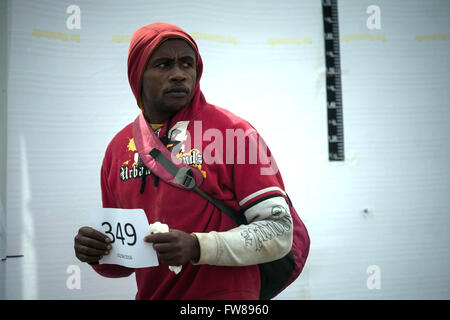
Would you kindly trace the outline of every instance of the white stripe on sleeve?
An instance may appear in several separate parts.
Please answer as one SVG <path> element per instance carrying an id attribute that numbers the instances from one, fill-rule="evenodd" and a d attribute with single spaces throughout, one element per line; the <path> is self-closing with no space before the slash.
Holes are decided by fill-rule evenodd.
<path id="1" fill-rule="evenodd" d="M 242 206 L 252 199 L 267 192 L 274 191 L 280 191 L 283 195 L 287 195 L 286 194 L 281 188 L 277 187 L 273 186 L 275 187 L 270 187 L 263 189 L 260 190 L 251 194 L 243 199 L 239 202 L 239 205 Z"/>

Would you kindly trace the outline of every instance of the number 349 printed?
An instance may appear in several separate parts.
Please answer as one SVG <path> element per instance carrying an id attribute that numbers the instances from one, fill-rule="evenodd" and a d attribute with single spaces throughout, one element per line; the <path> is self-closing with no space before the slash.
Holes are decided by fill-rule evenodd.
<path id="1" fill-rule="evenodd" d="M 121 241 L 123 246 L 124 244 L 125 246 L 125 240 L 127 240 L 126 244 L 130 246 L 132 246 L 136 244 L 137 237 L 136 236 L 136 232 L 134 227 L 132 224 L 128 223 L 125 224 L 123 230 L 120 222 L 119 221 L 115 227 L 115 231 L 109 222 L 103 222 L 101 227 L 107 226 L 107 230 L 104 232 L 110 236 L 111 243 L 115 243 L 116 239 Z M 124 232 L 125 234 L 127 237 L 124 236 Z M 131 242 L 129 241 L 132 240 Z"/>

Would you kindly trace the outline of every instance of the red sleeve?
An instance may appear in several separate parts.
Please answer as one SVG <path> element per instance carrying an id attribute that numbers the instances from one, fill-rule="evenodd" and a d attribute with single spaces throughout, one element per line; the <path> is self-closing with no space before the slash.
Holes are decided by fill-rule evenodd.
<path id="1" fill-rule="evenodd" d="M 110 146 L 108 147 L 102 164 L 101 171 L 101 182 L 102 202 L 104 208 L 117 208 L 115 200 L 108 183 L 109 171 L 111 160 Z M 128 268 L 123 266 L 108 264 L 97 264 L 91 266 L 97 273 L 105 277 L 113 278 L 126 277 L 130 275 L 134 272 L 134 268 Z"/>
<path id="2" fill-rule="evenodd" d="M 294 271 L 288 283 L 290 284 L 300 273 L 305 263 L 309 253 L 310 243 L 310 239 L 306 228 L 292 204 L 286 192 L 282 178 L 272 154 L 263 140 L 256 131 L 248 137 L 245 149 L 251 155 L 251 149 L 257 147 L 258 153 L 258 161 L 252 163 L 251 159 L 246 159 L 246 163 L 238 164 L 233 167 L 233 179 L 235 194 L 238 200 L 242 212 L 244 212 L 256 204 L 272 197 L 276 197 L 283 196 L 288 204 L 293 222 L 294 228 L 293 242 L 291 250 L 297 263 Z"/>
<path id="3" fill-rule="evenodd" d="M 105 153 L 101 169 L 101 188 L 102 200 L 103 208 L 117 208 L 116 201 L 115 203 L 114 197 L 109 185 L 108 180 L 110 170 L 111 158 L 110 145 Z"/>
<path id="4" fill-rule="evenodd" d="M 131 275 L 134 271 L 134 269 L 112 264 L 99 264 L 95 265 L 91 265 L 91 266 L 96 272 L 102 276 L 110 278 L 114 278 L 127 277 Z"/>
<path id="5" fill-rule="evenodd" d="M 282 179 L 273 155 L 262 138 L 255 129 L 248 129 L 246 135 L 244 144 L 240 143 L 235 144 L 235 163 L 233 167 L 233 177 L 234 191 L 240 207 L 243 212 L 252 206 L 271 197 L 280 196 L 286 196 Z"/>

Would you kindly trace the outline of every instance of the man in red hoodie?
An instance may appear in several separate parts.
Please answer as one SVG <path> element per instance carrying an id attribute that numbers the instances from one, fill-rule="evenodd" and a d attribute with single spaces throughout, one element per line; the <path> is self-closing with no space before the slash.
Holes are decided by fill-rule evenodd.
<path id="1" fill-rule="evenodd" d="M 293 218 L 301 224 L 300 235 L 302 245 L 294 254 L 302 257 L 303 264 L 309 251 L 309 237 L 298 216 L 292 217 L 283 182 L 273 157 L 256 130 L 246 121 L 226 110 L 207 103 L 200 89 L 200 81 L 203 65 L 197 46 L 193 38 L 177 26 L 163 23 L 155 23 L 143 27 L 136 31 L 131 40 L 128 59 L 128 75 L 131 88 L 142 111 L 134 123 L 129 124 L 112 139 L 106 150 L 101 172 L 102 201 L 104 207 L 129 209 L 143 208 L 150 223 L 161 222 L 170 226 L 170 232 L 146 236 L 143 241 L 152 242 L 161 264 L 157 267 L 133 269 L 117 265 L 97 264 L 102 256 L 109 253 L 111 246 L 107 236 L 89 227 L 81 227 L 75 238 L 75 253 L 79 260 L 91 264 L 94 270 L 105 277 L 125 277 L 135 272 L 138 290 L 136 299 L 259 299 L 260 284 L 259 264 L 281 259 L 292 250 Z M 161 140 L 174 157 L 195 170 L 195 177 L 201 189 L 240 213 L 248 223 L 240 225 L 209 202 L 194 192 L 175 187 L 160 175 L 148 158 L 145 142 L 156 137 Z M 183 266 L 179 274 L 172 273 L 166 266 Z M 149 178 L 154 181 L 148 186 Z"/>

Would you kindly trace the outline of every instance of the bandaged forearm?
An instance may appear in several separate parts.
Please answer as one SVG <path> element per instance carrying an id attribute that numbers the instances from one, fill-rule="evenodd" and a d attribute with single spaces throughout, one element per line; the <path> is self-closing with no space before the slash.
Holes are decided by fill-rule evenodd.
<path id="1" fill-rule="evenodd" d="M 257 204 L 246 210 L 244 214 L 249 223 L 224 232 L 195 233 L 198 239 L 200 247 L 200 259 L 194 264 L 203 264 L 227 266 L 242 266 L 258 264 L 268 262 L 282 258 L 290 251 L 292 245 L 293 231 L 292 219 L 290 213 L 289 208 L 284 198 L 280 196 L 268 199 Z"/>

